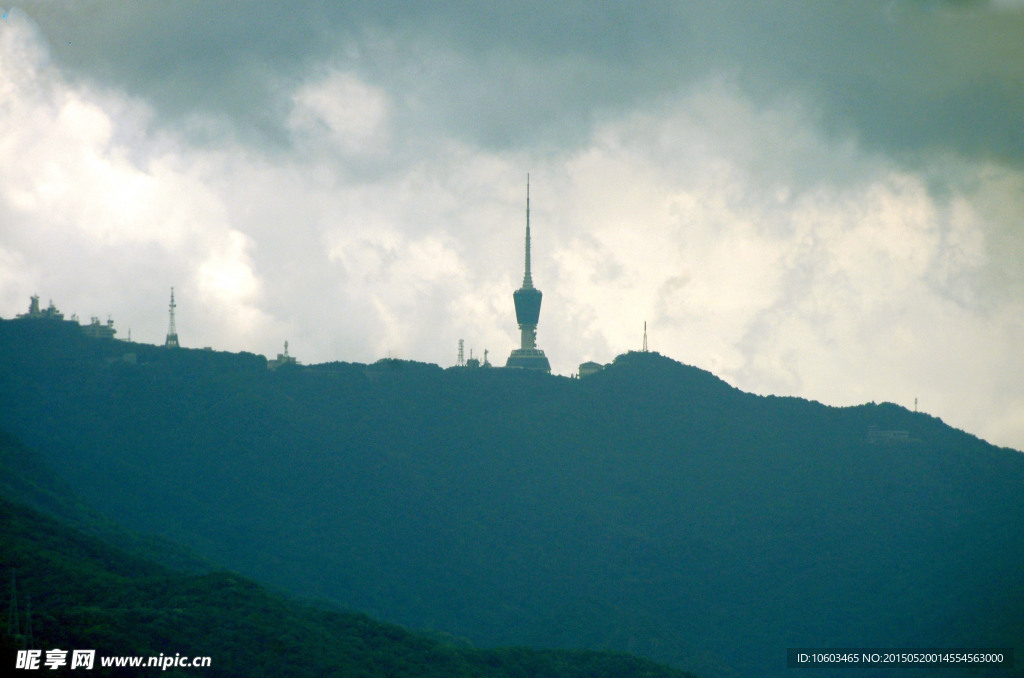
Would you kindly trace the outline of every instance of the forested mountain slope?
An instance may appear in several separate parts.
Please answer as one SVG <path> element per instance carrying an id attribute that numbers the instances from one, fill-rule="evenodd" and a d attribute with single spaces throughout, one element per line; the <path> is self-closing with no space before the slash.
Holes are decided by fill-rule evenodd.
<path id="1" fill-rule="evenodd" d="M 0 496 L 0 590 L 8 602 L 13 581 L 20 604 L 15 636 L 7 624 L 0 632 L 0 664 L 3 675 L 20 674 L 119 676 L 295 677 L 300 678 L 337 676 L 374 678 L 380 676 L 464 678 L 532 676 L 594 678 L 688 678 L 685 673 L 626 655 L 522 649 L 480 650 L 444 643 L 356 614 L 311 607 L 288 600 L 225 570 L 187 576 L 103 543 L 29 507 Z M 51 649 L 74 650 L 96 650 L 93 669 L 71 669 L 69 662 L 56 671 L 45 667 L 15 672 L 17 649 L 41 649 L 40 665 Z M 101 667 L 101 657 L 161 657 L 210 658 L 208 667 L 134 669 Z M 30 625 L 32 633 L 30 646 L 26 632 Z"/>
<path id="2" fill-rule="evenodd" d="M 1024 459 L 1019 452 L 993 447 L 932 417 L 887 404 L 834 409 L 800 399 L 760 397 L 740 392 L 708 373 L 653 354 L 629 354 L 583 381 L 494 369 L 452 369 L 390 360 L 373 365 L 334 364 L 268 371 L 259 357 L 93 341 L 72 332 L 0 322 L 0 424 L 43 452 L 91 503 L 135 529 L 182 543 L 206 558 L 301 595 L 325 598 L 407 626 L 444 630 L 480 643 L 606 648 L 633 652 L 711 675 L 782 675 L 788 646 L 1012 646 L 1024 636 Z"/>

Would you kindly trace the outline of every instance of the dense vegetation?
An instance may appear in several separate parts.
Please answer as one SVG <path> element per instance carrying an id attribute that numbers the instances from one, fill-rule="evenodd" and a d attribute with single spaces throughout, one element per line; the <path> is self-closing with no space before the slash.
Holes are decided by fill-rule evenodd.
<path id="1" fill-rule="evenodd" d="M 834 409 L 803 400 L 746 395 L 707 373 L 652 354 L 628 354 L 600 374 L 580 380 L 498 370 L 449 369 L 392 360 L 368 366 L 343 363 L 269 371 L 259 357 L 86 340 L 71 330 L 0 322 L 0 424 L 42 451 L 88 501 L 137 530 L 178 541 L 207 559 L 300 595 L 321 598 L 410 626 L 454 633 L 476 643 L 612 649 L 633 652 L 711 675 L 784 674 L 787 646 L 1022 646 L 1024 620 L 1024 458 L 1016 451 L 995 448 L 930 416 L 887 404 Z M 871 426 L 907 435 L 870 439 Z"/>
<path id="2" fill-rule="evenodd" d="M 365 616 L 305 606 L 268 593 L 263 587 L 223 570 L 189 577 L 106 545 L 28 507 L 0 498 L 0 571 L 7 577 L 0 589 L 10 601 L 10 571 L 16 569 L 21 601 L 20 631 L 25 628 L 26 592 L 30 592 L 34 649 L 95 649 L 98 657 L 121 655 L 211 657 L 210 668 L 151 670 L 101 668 L 98 658 L 90 675 L 107 676 L 138 675 L 251 677 L 256 676 L 311 676 L 510 677 L 539 676 L 593 678 L 617 678 L 621 676 L 684 678 L 689 675 L 625 655 L 517 649 L 475 650 L 414 634 L 395 626 L 377 623 Z M 24 635 L 10 636 L 6 624 L 0 642 L 0 664 L 7 675 L 15 665 L 15 651 L 27 644 Z M 77 675 L 83 672 L 65 667 L 57 675 Z M 56 674 L 43 668 L 31 673 Z"/>

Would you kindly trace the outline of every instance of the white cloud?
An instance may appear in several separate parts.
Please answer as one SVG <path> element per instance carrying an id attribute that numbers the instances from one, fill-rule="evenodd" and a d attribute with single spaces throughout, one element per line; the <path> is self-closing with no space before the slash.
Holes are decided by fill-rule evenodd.
<path id="1" fill-rule="evenodd" d="M 639 345 L 646 320 L 652 349 L 717 373 L 744 390 L 800 395 L 839 405 L 890 399 L 938 414 L 957 426 L 1024 448 L 1019 390 L 1024 368 L 1017 346 L 1024 317 L 1016 290 L 1024 289 L 1019 232 L 1024 180 L 1018 171 L 950 157 L 922 172 L 865 149 L 855 138 L 829 135 L 810 98 L 787 93 L 761 107 L 726 79 L 712 79 L 601 120 L 575 149 L 540 146 L 511 151 L 484 148 L 440 134 L 415 136 L 415 110 L 403 111 L 399 130 L 390 92 L 352 71 L 319 69 L 289 91 L 287 121 L 298 149 L 261 152 L 225 138 L 217 148 L 198 148 L 156 125 L 141 102 L 67 81 L 48 65 L 28 24 L 12 22 L 0 31 L 0 284 L 3 316 L 24 311 L 28 292 L 52 297 L 64 310 L 110 313 L 139 340 L 159 342 L 164 336 L 168 287 L 177 286 L 179 334 L 186 345 L 275 353 L 286 339 L 302 362 L 371 361 L 387 354 L 452 365 L 458 340 L 501 365 L 518 340 L 510 294 L 521 283 L 526 171 L 532 172 L 533 274 L 545 294 L 538 337 L 558 373 L 569 374 L 585 359 L 607 360 Z M 381 162 L 362 174 L 357 165 L 371 156 Z"/>
<path id="2" fill-rule="evenodd" d="M 113 92 L 96 92 L 83 85 L 72 85 L 46 64 L 41 51 L 32 48 L 34 34 L 28 22 L 10 16 L 0 32 L 0 88 L 6 95 L 0 111 L 0 205 L 8 217 L 0 235 L 7 256 L 33 264 L 16 268 L 17 283 L 4 287 L 4 306 L 19 305 L 28 285 L 62 286 L 65 297 L 59 301 L 71 307 L 93 309 L 128 290 L 161 295 L 176 281 L 184 292 L 208 294 L 206 302 L 251 319 L 255 312 L 251 305 L 259 290 L 247 257 L 248 239 L 232 228 L 221 197 L 208 188 L 209 158 L 170 146 L 165 138 L 129 148 L 120 141 L 124 130 L 134 133 L 147 124 L 145 108 Z M 227 332 L 214 330 L 210 334 L 241 338 L 251 322 Z M 144 334 L 154 342 L 163 320 L 153 320 Z"/>
<path id="3" fill-rule="evenodd" d="M 889 399 L 910 407 L 914 397 L 954 424 L 986 435 L 1006 435 L 1019 408 L 1013 387 L 994 378 L 1002 372 L 1020 373 L 1024 364 L 1008 347 L 1019 339 L 1021 323 L 1006 311 L 1008 299 L 981 303 L 985 272 L 993 260 L 989 237 L 1014 232 L 1013 221 L 989 222 L 992 182 L 981 179 L 993 170 L 960 162 L 950 170 L 962 179 L 937 193 L 929 189 L 931 177 L 919 176 L 846 140 L 830 141 L 803 108 L 789 104 L 762 111 L 745 104 L 741 93 L 714 84 L 641 115 L 608 124 L 595 135 L 591 145 L 563 163 L 569 186 L 558 203 L 572 214 L 562 220 L 563 240 L 554 255 L 557 295 L 541 319 L 541 340 L 560 369 L 577 346 L 552 336 L 602 338 L 588 345 L 606 347 L 607 355 L 586 355 L 604 361 L 626 348 L 638 348 L 642 323 L 648 320 L 653 348 L 714 371 L 745 390 L 806 396 L 838 405 Z M 1020 195 L 1024 177 L 1002 175 L 1003 197 Z M 576 326 L 557 327 L 565 308 L 588 310 L 568 312 Z M 796 140 L 782 151 L 779 138 Z M 1020 277 L 1020 264 L 1006 275 Z M 534 276 L 543 290 L 543 273 Z"/>
<path id="4" fill-rule="evenodd" d="M 350 153 L 363 152 L 378 148 L 387 143 L 388 98 L 381 89 L 368 85 L 352 73 L 333 70 L 321 78 L 304 83 L 293 95 L 293 107 L 288 121 L 291 129 L 315 140 L 324 138 L 339 150 Z"/>

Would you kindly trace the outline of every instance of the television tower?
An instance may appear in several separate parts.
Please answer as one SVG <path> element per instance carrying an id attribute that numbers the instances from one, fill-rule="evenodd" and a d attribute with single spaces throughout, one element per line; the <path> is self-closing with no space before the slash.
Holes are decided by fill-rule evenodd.
<path id="1" fill-rule="evenodd" d="M 169 309 L 169 327 L 165 343 L 165 347 L 174 348 L 179 348 L 179 343 L 175 323 L 175 311 L 176 305 L 174 299 L 174 289 L 172 286 Z"/>
<path id="2" fill-rule="evenodd" d="M 525 269 L 522 287 L 514 292 L 513 297 L 517 320 L 521 334 L 521 345 L 519 349 L 514 349 L 506 363 L 506 367 L 539 370 L 550 372 L 550 364 L 543 351 L 536 348 L 536 332 L 542 299 L 542 292 L 533 286 L 531 271 L 531 249 L 529 183 L 529 175 L 527 175 L 525 258 Z"/>

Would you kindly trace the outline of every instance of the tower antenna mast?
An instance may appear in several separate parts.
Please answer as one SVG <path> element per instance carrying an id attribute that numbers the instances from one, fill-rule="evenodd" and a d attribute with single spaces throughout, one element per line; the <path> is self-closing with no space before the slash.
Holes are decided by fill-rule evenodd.
<path id="1" fill-rule="evenodd" d="M 505 367 L 540 370 L 550 373 L 550 364 L 543 351 L 536 347 L 536 332 L 543 293 L 534 287 L 532 279 L 531 266 L 530 196 L 529 191 L 530 187 L 529 174 L 527 174 L 526 224 L 525 245 L 525 259 L 524 276 L 522 286 L 513 293 L 513 297 L 517 322 L 520 329 L 520 349 L 513 349 Z"/>
<path id="2" fill-rule="evenodd" d="M 165 344 L 166 347 L 175 348 L 179 348 L 178 334 L 177 336 L 175 321 L 175 310 L 176 306 L 174 298 L 174 289 L 172 286 L 169 309 L 169 326 Z"/>
<path id="3" fill-rule="evenodd" d="M 530 189 L 529 174 L 527 174 L 526 218 L 525 256 L 525 268 L 523 286 L 524 289 L 528 289 L 533 288 L 531 269 L 531 250 L 530 221 Z"/>
<path id="4" fill-rule="evenodd" d="M 648 352 L 647 329 L 646 324 L 647 326 L 646 320 L 644 323 L 643 343 L 642 348 L 642 352 Z"/>

